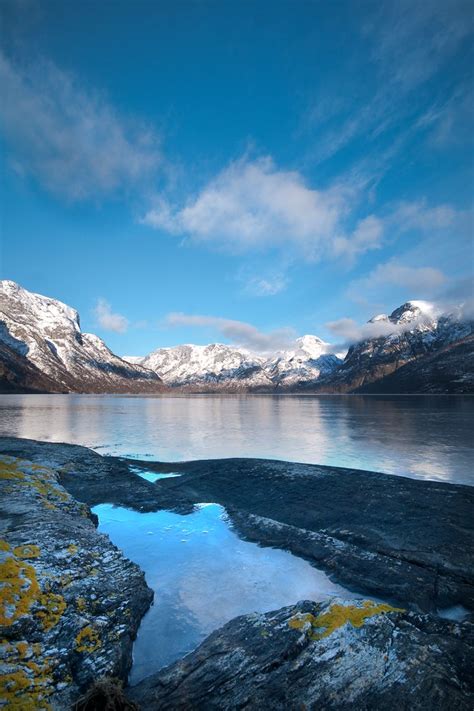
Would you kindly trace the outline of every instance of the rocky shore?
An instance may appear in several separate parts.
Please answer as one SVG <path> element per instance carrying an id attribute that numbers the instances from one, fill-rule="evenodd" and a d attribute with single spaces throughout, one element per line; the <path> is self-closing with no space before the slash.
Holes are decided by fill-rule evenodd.
<path id="1" fill-rule="evenodd" d="M 211 635 L 195 652 L 128 691 L 143 709 L 216 709 L 269 707 L 274 709 L 359 708 L 472 708 L 474 695 L 469 669 L 474 664 L 473 624 L 440 619 L 435 613 L 457 605 L 474 610 L 474 532 L 472 524 L 474 493 L 471 487 L 420 481 L 370 472 L 270 461 L 237 459 L 165 464 L 104 457 L 84 447 L 0 437 L 0 489 L 2 577 L 1 661 L 3 678 L 1 696 L 5 709 L 68 709 L 95 679 L 113 675 L 126 681 L 134 636 L 153 596 L 141 571 L 97 531 L 89 506 L 108 502 L 142 511 L 171 509 L 186 515 L 202 500 L 223 504 L 238 534 L 261 544 L 287 549 L 328 573 L 333 580 L 372 600 L 305 602 L 264 615 L 239 617 Z M 137 468 L 158 472 L 174 471 L 182 476 L 150 483 L 132 472 Z"/>
<path id="2" fill-rule="evenodd" d="M 153 594 L 146 584 L 143 573 L 114 546 L 107 537 L 98 533 L 88 506 L 75 500 L 59 483 L 58 470 L 24 458 L 0 455 L 0 595 L 1 601 L 0 624 L 1 708 L 19 711 L 39 711 L 45 709 L 66 710 L 92 682 L 106 674 L 126 679 L 132 660 L 132 644 L 142 617 L 151 603 Z"/>
<path id="3" fill-rule="evenodd" d="M 140 703 L 142 709 L 173 711 L 177 709 L 195 709 L 201 711 L 229 709 L 269 709 L 280 711 L 308 709 L 380 710 L 393 709 L 471 709 L 473 700 L 471 672 L 473 644 L 472 632 L 466 633 L 457 625 L 425 615 L 421 616 L 369 601 L 344 602 L 336 599 L 330 603 L 319 604 L 307 601 L 263 615 L 248 615 L 235 619 L 208 637 L 198 649 L 174 665 L 158 673 L 130 690 L 130 697 Z"/>

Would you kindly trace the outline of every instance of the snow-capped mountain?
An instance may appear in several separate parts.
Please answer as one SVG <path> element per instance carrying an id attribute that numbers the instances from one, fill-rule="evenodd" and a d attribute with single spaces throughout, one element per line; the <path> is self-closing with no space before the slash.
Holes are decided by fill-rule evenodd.
<path id="1" fill-rule="evenodd" d="M 293 348 L 270 355 L 257 355 L 236 347 L 219 344 L 205 346 L 187 345 L 159 349 L 141 359 L 132 358 L 130 362 L 139 363 L 157 373 L 168 386 L 195 391 L 280 391 L 303 390 L 319 392 L 352 392 L 381 379 L 408 363 L 444 348 L 469 336 L 473 332 L 472 323 L 466 322 L 459 313 L 444 314 L 431 303 L 424 301 L 410 301 L 395 309 L 390 315 L 380 314 L 369 320 L 371 336 L 351 346 L 343 361 L 331 352 L 331 346 L 316 336 L 307 335 L 297 339 Z"/>
<path id="2" fill-rule="evenodd" d="M 280 352 L 270 356 L 257 355 L 236 347 L 217 343 L 201 346 L 191 344 L 167 348 L 161 348 L 140 359 L 126 357 L 131 362 L 135 362 L 155 371 L 168 386 L 204 390 L 273 390 L 277 388 L 285 388 L 301 382 L 315 382 L 323 374 L 327 375 L 343 362 L 335 356 L 328 353 L 329 345 L 315 336 L 307 335 L 296 340 L 294 349 Z"/>
<path id="3" fill-rule="evenodd" d="M 264 360 L 243 350 L 223 344 L 216 343 L 204 346 L 189 344 L 167 348 L 160 348 L 140 360 L 140 364 L 156 372 L 162 379 L 164 383 L 173 387 L 188 387 L 200 389 L 219 389 L 223 386 L 227 389 L 237 390 L 264 387 L 271 387 L 271 383 L 262 371 Z"/>
<path id="4" fill-rule="evenodd" d="M 355 344 L 350 347 L 342 365 L 328 377 L 321 379 L 320 387 L 331 391 L 350 392 L 387 376 L 411 361 L 421 358 L 469 336 L 473 333 L 473 323 L 463 320 L 460 313 L 442 313 L 431 303 L 424 301 L 409 301 L 393 311 L 390 315 L 380 314 L 368 321 L 376 326 L 372 337 Z M 380 325 L 380 336 L 376 331 Z"/>
<path id="5" fill-rule="evenodd" d="M 323 376 L 328 376 L 343 363 L 336 355 L 329 353 L 330 345 L 316 336 L 306 335 L 296 340 L 294 349 L 281 352 L 274 357 L 266 361 L 264 368 L 270 379 L 280 387 L 289 387 L 304 382 L 314 382 Z"/>
<path id="6" fill-rule="evenodd" d="M 164 389 L 161 380 L 155 373 L 140 366 L 134 366 L 113 354 L 99 337 L 81 331 L 78 312 L 57 300 L 27 291 L 14 282 L 3 280 L 0 284 L 0 375 L 4 389 L 24 388 L 61 392 L 156 392 Z"/>
<path id="7" fill-rule="evenodd" d="M 445 314 L 427 301 L 409 301 L 389 314 L 380 314 L 370 319 L 369 337 L 351 345 L 343 361 L 334 355 L 330 345 L 314 335 L 307 335 L 297 339 L 292 348 L 273 354 L 255 354 L 241 348 L 216 343 L 205 346 L 185 345 L 159 349 L 144 357 L 120 358 L 112 353 L 103 341 L 93 334 L 82 333 L 77 311 L 57 300 L 29 292 L 12 281 L 0 281 L 0 391 L 91 392 L 156 393 L 168 387 L 194 392 L 273 392 L 277 391 L 344 392 L 386 391 L 420 392 L 472 392 L 474 324 L 464 318 L 461 310 Z"/>

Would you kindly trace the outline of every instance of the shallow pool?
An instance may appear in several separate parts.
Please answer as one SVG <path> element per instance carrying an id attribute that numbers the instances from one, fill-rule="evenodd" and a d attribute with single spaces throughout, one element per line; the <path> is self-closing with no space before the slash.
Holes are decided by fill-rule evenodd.
<path id="1" fill-rule="evenodd" d="M 211 632 L 238 615 L 272 610 L 304 599 L 321 600 L 328 596 L 357 597 L 331 582 L 325 574 L 288 552 L 241 540 L 234 531 L 223 507 L 216 504 L 200 504 L 192 514 L 182 515 L 165 511 L 141 513 L 104 503 L 93 509 L 99 518 L 99 530 L 108 534 L 115 545 L 144 570 L 148 584 L 155 592 L 154 604 L 143 619 L 134 648 L 134 662 L 129 683 L 135 684 L 148 675 L 180 658 L 193 649 Z"/>
<path id="2" fill-rule="evenodd" d="M 159 473 L 149 470 L 132 466 L 129 466 L 129 470 L 134 474 L 154 484 L 157 480 L 164 479 L 179 477 L 181 475 L 177 473 Z"/>

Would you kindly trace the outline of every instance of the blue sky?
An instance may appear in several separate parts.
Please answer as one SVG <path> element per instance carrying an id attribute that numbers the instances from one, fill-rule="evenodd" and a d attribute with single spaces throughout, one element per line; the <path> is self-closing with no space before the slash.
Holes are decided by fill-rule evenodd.
<path id="1" fill-rule="evenodd" d="M 312 332 L 334 342 L 379 311 L 389 311 L 408 299 L 430 299 L 445 305 L 472 297 L 472 239 L 474 64 L 472 3 L 463 1 L 325 2 L 135 1 L 83 2 L 5 0 L 1 3 L 3 52 L 0 56 L 2 95 L 2 237 L 1 274 L 34 291 L 58 298 L 79 309 L 83 330 L 96 332 L 119 354 L 144 354 L 157 347 L 185 342 L 227 341 L 250 347 L 276 346 L 298 335 Z"/>

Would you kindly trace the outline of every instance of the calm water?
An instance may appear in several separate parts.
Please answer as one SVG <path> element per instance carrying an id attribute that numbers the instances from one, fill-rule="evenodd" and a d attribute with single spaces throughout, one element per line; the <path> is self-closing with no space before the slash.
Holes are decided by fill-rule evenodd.
<path id="1" fill-rule="evenodd" d="M 330 595 L 357 597 L 329 580 L 325 574 L 304 561 L 283 550 L 260 547 L 254 543 L 241 540 L 233 531 L 222 507 L 215 504 L 201 504 L 195 513 L 185 516 L 169 512 L 141 513 L 106 504 L 93 508 L 99 517 L 99 529 L 109 535 L 112 541 L 145 571 L 147 583 L 155 592 L 154 604 L 143 620 L 134 647 L 134 660 L 130 680 L 132 684 L 181 657 L 196 647 L 208 634 L 236 616 L 253 612 L 265 612 L 306 599 L 321 600 Z"/>
<path id="2" fill-rule="evenodd" d="M 472 427 L 474 411 L 474 398 L 441 396 L 333 396 L 211 395 L 144 397 L 73 395 L 1 395 L 0 400 L 0 434 L 45 440 L 79 443 L 106 453 L 172 461 L 187 459 L 241 456 L 276 458 L 297 461 L 368 469 L 414 477 L 473 484 Z"/>
<path id="3" fill-rule="evenodd" d="M 474 413 L 474 397 L 386 396 L 274 396 L 268 395 L 151 397 L 28 395 L 24 396 L 0 396 L 0 434 L 82 444 L 108 454 L 173 461 L 189 459 L 239 456 L 264 457 L 376 470 L 399 475 L 474 484 L 472 461 L 471 426 Z M 320 600 L 329 595 L 354 596 L 330 581 L 325 574 L 287 552 L 240 540 L 230 525 L 223 508 L 213 503 L 200 505 L 194 513 L 184 516 L 169 512 L 140 513 L 106 504 L 96 507 L 100 530 L 110 535 L 112 541 L 145 571 L 147 582 L 155 590 L 155 603 L 143 619 L 135 645 L 131 684 L 191 651 L 212 631 L 239 614 L 268 611 L 304 599 Z M 131 469 L 130 476 L 142 475 L 154 482 L 160 475 Z M 456 610 L 441 611 L 446 616 L 464 614 Z"/>

